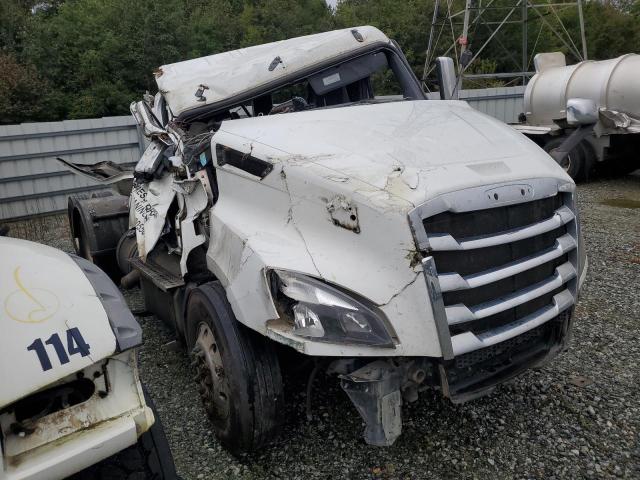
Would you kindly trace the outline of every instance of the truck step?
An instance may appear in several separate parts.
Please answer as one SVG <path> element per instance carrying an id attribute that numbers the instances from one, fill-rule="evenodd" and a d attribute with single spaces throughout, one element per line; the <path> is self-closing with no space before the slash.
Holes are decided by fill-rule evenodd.
<path id="1" fill-rule="evenodd" d="M 185 285 L 184 280 L 180 277 L 153 263 L 145 263 L 139 258 L 130 259 L 130 265 L 134 268 L 139 271 L 142 276 L 153 282 L 156 286 L 164 291 L 168 291 L 175 288 L 180 287 Z"/>

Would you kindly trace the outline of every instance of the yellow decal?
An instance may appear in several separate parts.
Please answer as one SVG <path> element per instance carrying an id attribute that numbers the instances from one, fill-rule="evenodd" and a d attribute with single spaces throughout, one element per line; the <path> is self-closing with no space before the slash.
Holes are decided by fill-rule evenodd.
<path id="1" fill-rule="evenodd" d="M 16 267 L 13 273 L 13 278 L 18 289 L 9 294 L 5 299 L 4 304 L 4 310 L 11 319 L 23 323 L 41 323 L 47 320 L 57 313 L 60 305 L 58 297 L 52 292 L 48 290 L 40 288 L 27 288 L 20 278 L 20 267 Z"/>

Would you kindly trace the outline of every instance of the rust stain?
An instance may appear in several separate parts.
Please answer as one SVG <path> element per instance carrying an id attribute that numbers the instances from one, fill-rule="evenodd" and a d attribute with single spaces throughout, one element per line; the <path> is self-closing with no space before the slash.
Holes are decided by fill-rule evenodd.
<path id="1" fill-rule="evenodd" d="M 421 253 L 417 250 L 409 250 L 406 256 L 405 257 L 409 262 L 410 263 L 410 267 L 413 268 L 418 265 L 422 263 L 422 257 Z"/>

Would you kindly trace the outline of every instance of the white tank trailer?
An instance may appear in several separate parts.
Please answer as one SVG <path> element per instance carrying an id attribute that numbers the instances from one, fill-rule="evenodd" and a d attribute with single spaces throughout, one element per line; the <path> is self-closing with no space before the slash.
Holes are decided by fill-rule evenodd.
<path id="1" fill-rule="evenodd" d="M 620 173 L 628 173 L 640 167 L 638 152 L 640 148 L 640 55 L 629 54 L 613 59 L 601 61 L 585 61 L 567 67 L 564 54 L 554 52 L 538 54 L 534 59 L 536 73 L 527 85 L 524 98 L 524 111 L 514 127 L 536 142 L 558 160 L 568 173 L 576 180 L 585 179 L 596 162 L 606 161 L 613 171 Z M 559 150 L 566 150 L 568 155 L 559 155 Z M 573 134 L 573 141 L 566 141 Z"/>

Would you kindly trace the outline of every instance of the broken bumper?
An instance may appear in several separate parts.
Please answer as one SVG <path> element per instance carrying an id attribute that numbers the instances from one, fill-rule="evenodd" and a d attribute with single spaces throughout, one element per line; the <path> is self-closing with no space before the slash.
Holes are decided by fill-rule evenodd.
<path id="1" fill-rule="evenodd" d="M 11 405 L 0 414 L 0 424 L 3 442 L 0 450 L 3 458 L 3 464 L 0 474 L 0 480 L 47 479 L 64 478 L 104 459 L 136 443 L 139 436 L 151 427 L 154 421 L 153 413 L 146 405 L 137 373 L 135 351 L 128 351 L 87 368 L 81 374 L 66 378 L 57 384 Z M 86 383 L 89 378 L 96 388 L 86 400 L 65 408 L 53 408 L 43 416 L 34 407 L 34 397 L 48 391 L 67 392 L 67 399 L 73 397 L 68 392 L 76 385 L 79 379 Z M 61 398 L 52 393 L 50 405 L 54 405 Z M 34 414 L 29 418 L 24 417 L 29 414 Z"/>
<path id="2" fill-rule="evenodd" d="M 368 444 L 379 446 L 391 446 L 402 431 L 402 403 L 416 401 L 419 391 L 429 387 L 438 389 L 454 403 L 462 403 L 489 394 L 500 384 L 531 368 L 549 361 L 565 348 L 570 335 L 572 315 L 571 309 L 537 328 L 506 342 L 458 356 L 451 360 L 424 358 L 379 359 L 363 365 L 360 358 L 357 369 L 341 374 L 341 385 L 366 423 L 364 438 Z"/>

